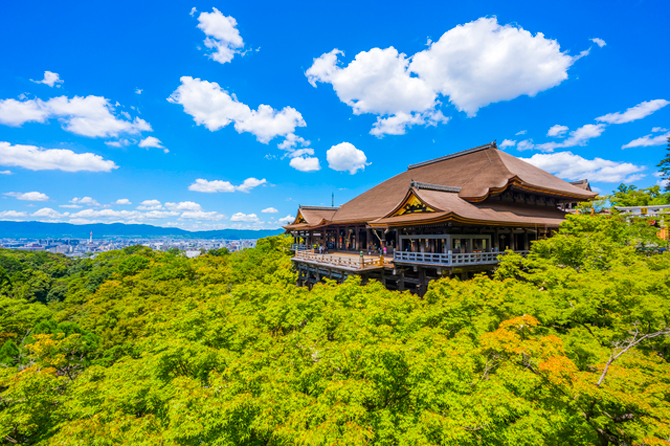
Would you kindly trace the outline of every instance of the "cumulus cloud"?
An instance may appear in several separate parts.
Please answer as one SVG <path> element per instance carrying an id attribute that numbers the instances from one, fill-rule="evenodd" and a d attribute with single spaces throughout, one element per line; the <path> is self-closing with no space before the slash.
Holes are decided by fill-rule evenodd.
<path id="1" fill-rule="evenodd" d="M 514 147 L 516 144 L 516 140 L 511 140 L 505 139 L 502 143 L 498 145 L 499 148 L 504 149 L 508 147 Z"/>
<path id="2" fill-rule="evenodd" d="M 662 132 L 667 132 L 668 130 L 668 129 L 660 127 L 653 127 L 651 131 L 653 132 L 651 133 Z"/>
<path id="3" fill-rule="evenodd" d="M 568 137 L 561 142 L 551 142 L 535 145 L 534 148 L 541 151 L 550 152 L 557 148 L 566 148 L 586 145 L 590 139 L 599 137 L 604 131 L 606 126 L 603 124 L 587 124 L 570 133 Z"/>
<path id="4" fill-rule="evenodd" d="M 31 216 L 36 217 L 53 219 L 57 219 L 63 217 L 64 215 L 68 215 L 67 213 L 63 214 L 62 214 L 57 211 L 47 207 L 40 209 L 32 214 L 31 215 Z"/>
<path id="5" fill-rule="evenodd" d="M 35 171 L 40 170 L 61 170 L 71 172 L 85 171 L 100 172 L 108 172 L 119 167 L 112 161 L 103 159 L 101 156 L 90 153 L 86 153 L 78 154 L 70 150 L 64 149 L 45 149 L 30 145 L 13 145 L 8 142 L 0 141 L 0 165 L 7 166 L 16 166 Z"/>
<path id="6" fill-rule="evenodd" d="M 559 125 L 553 125 L 548 131 L 546 136 L 553 137 L 563 137 L 565 134 L 569 129 L 567 126 Z"/>
<path id="7" fill-rule="evenodd" d="M 364 170 L 366 165 L 371 164 L 367 162 L 367 158 L 363 151 L 359 150 L 352 143 L 344 142 L 333 146 L 327 151 L 327 158 L 330 168 L 337 171 L 347 171 L 353 175 L 359 170 Z"/>
<path id="8" fill-rule="evenodd" d="M 70 199 L 70 203 L 77 205 L 97 206 L 101 206 L 99 202 L 98 201 L 90 197 L 86 196 L 81 198 L 76 197 L 71 200 Z"/>
<path id="9" fill-rule="evenodd" d="M 636 139 L 622 146 L 622 149 L 637 147 L 644 147 L 664 145 L 664 144 L 668 143 L 668 138 L 670 138 L 670 132 L 663 134 L 654 136 L 650 134 Z"/>
<path id="10" fill-rule="evenodd" d="M 282 223 L 289 224 L 293 222 L 295 218 L 296 217 L 292 216 L 290 214 L 285 217 L 277 220 L 279 221 L 277 222 Z"/>
<path id="11" fill-rule="evenodd" d="M 245 214 L 241 212 L 237 212 L 231 216 L 230 221 L 237 222 L 260 222 L 260 221 L 256 214 L 253 213 L 249 214 Z"/>
<path id="12" fill-rule="evenodd" d="M 166 202 L 164 206 L 169 210 L 178 211 L 201 211 L 202 209 L 201 205 L 197 203 L 190 201 L 183 202 L 175 203 L 170 202 Z"/>
<path id="13" fill-rule="evenodd" d="M 150 124 L 139 117 L 124 119 L 114 115 L 114 106 L 104 97 L 90 95 L 85 97 L 76 96 L 72 98 L 62 96 L 43 101 L 39 99 L 28 99 L 20 101 L 12 99 L 0 100 L 0 123 L 9 126 L 19 126 L 27 122 L 34 122 L 43 123 L 52 118 L 58 118 L 64 130 L 87 137 L 115 137 L 121 134 L 138 134 L 144 131 L 152 131 Z"/>
<path id="14" fill-rule="evenodd" d="M 670 103 L 669 101 L 662 99 L 658 99 L 656 100 L 646 101 L 628 109 L 622 113 L 610 113 L 600 117 L 596 118 L 596 121 L 603 122 L 610 124 L 619 124 L 631 122 L 645 117 L 664 107 Z"/>
<path id="15" fill-rule="evenodd" d="M 273 207 L 269 207 L 264 209 L 260 212 L 265 213 L 276 213 L 280 212 L 275 208 Z"/>
<path id="16" fill-rule="evenodd" d="M 32 192 L 21 193 L 19 192 L 12 192 L 4 193 L 4 195 L 15 197 L 19 200 L 30 201 L 48 201 L 49 197 L 46 194 L 34 191 Z"/>
<path id="17" fill-rule="evenodd" d="M 83 206 L 75 204 L 66 204 L 62 205 L 59 205 L 59 207 L 66 208 L 78 209 L 83 207 Z"/>
<path id="18" fill-rule="evenodd" d="M 0 219 L 4 220 L 8 219 L 12 219 L 28 217 L 26 212 L 22 212 L 11 210 L 8 211 L 1 211 L 0 214 Z"/>
<path id="19" fill-rule="evenodd" d="M 568 151 L 549 154 L 536 154 L 528 159 L 522 159 L 525 161 L 566 180 L 578 180 L 586 178 L 594 182 L 605 182 L 609 183 L 632 182 L 645 176 L 641 173 L 646 167 L 624 162 L 617 162 L 603 159 L 597 157 L 591 160 L 587 159 Z"/>
<path id="20" fill-rule="evenodd" d="M 109 146 L 118 148 L 130 145 L 131 141 L 127 139 L 124 139 L 126 138 L 115 141 L 105 141 L 104 143 Z"/>
<path id="21" fill-rule="evenodd" d="M 123 198 L 124 199 L 119 199 L 112 203 L 112 204 L 121 205 L 130 205 L 132 204 L 129 199 Z"/>
<path id="22" fill-rule="evenodd" d="M 163 208 L 162 203 L 158 200 L 153 199 L 151 200 L 143 200 L 137 208 L 139 210 L 151 211 L 149 210 L 159 210 Z"/>
<path id="23" fill-rule="evenodd" d="M 597 38 L 588 39 L 595 43 L 601 48 L 605 46 L 606 44 L 606 43 L 603 39 Z"/>
<path id="24" fill-rule="evenodd" d="M 303 156 L 299 156 L 291 158 L 289 165 L 299 171 L 304 172 L 318 171 L 321 167 L 320 166 L 319 160 L 317 157 Z"/>
<path id="25" fill-rule="evenodd" d="M 59 74 L 49 71 L 45 71 L 43 80 L 39 81 L 33 80 L 31 79 L 32 82 L 44 84 L 50 87 L 54 87 L 55 84 L 58 88 L 64 81 L 60 79 Z"/>
<path id="26" fill-rule="evenodd" d="M 202 30 L 207 36 L 204 42 L 205 46 L 213 51 L 208 56 L 218 62 L 223 64 L 231 61 L 235 55 L 239 53 L 243 47 L 244 43 L 237 28 L 237 21 L 231 16 L 225 16 L 217 9 L 213 7 L 213 12 L 209 13 L 205 12 L 201 13 L 198 18 L 198 28 Z M 191 10 L 191 15 L 195 14 L 195 10 Z"/>
<path id="27" fill-rule="evenodd" d="M 306 126 L 304 119 L 298 111 L 288 106 L 278 111 L 267 105 L 261 104 L 257 110 L 253 110 L 247 105 L 238 101 L 236 97 L 223 90 L 217 83 L 185 76 L 180 79 L 182 83 L 168 99 L 169 102 L 182 105 L 186 113 L 192 116 L 198 125 L 204 125 L 209 131 L 216 131 L 233 122 L 235 130 L 239 133 L 247 132 L 253 134 L 260 143 L 267 143 L 275 137 L 283 137 L 292 141 L 296 140 L 294 133 L 296 128 Z"/>
<path id="28" fill-rule="evenodd" d="M 437 42 L 429 42 L 429 48 L 410 57 L 391 47 L 385 49 L 375 48 L 361 52 L 345 67 L 339 66 L 339 56 L 344 55 L 338 48 L 319 56 L 305 74 L 313 87 L 319 82 L 331 84 L 340 100 L 350 106 L 355 114 L 371 113 L 382 116 L 373 129 L 375 135 L 402 134 L 409 125 L 446 123 L 446 118 L 436 114 L 440 96 L 445 97 L 459 110 L 473 117 L 480 108 L 496 102 L 510 100 L 522 95 L 534 96 L 538 93 L 558 85 L 568 77 L 567 70 L 580 56 L 573 57 L 561 51 L 557 41 L 548 39 L 541 33 L 535 35 L 517 26 L 499 24 L 495 17 L 481 19 L 448 30 Z"/>
<path id="29" fill-rule="evenodd" d="M 260 185 L 268 183 L 266 179 L 258 179 L 251 177 L 245 180 L 241 185 L 237 186 L 234 185 L 228 181 L 216 180 L 210 181 L 203 179 L 197 179 L 194 183 L 190 185 L 188 189 L 192 191 L 209 193 L 222 192 L 233 192 L 238 191 L 248 193 L 252 189 Z"/>
<path id="30" fill-rule="evenodd" d="M 135 91 L 136 94 L 141 95 L 143 91 L 142 89 L 136 88 Z"/>
<path id="31" fill-rule="evenodd" d="M 169 153 L 169 150 L 162 145 L 161 141 L 157 138 L 152 136 L 149 136 L 139 142 L 138 146 L 142 148 L 159 148 L 163 149 L 164 153 Z"/>

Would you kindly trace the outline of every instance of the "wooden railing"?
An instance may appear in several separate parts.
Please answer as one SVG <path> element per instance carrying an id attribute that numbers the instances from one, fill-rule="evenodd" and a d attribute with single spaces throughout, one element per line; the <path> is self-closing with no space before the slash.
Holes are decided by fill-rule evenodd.
<path id="1" fill-rule="evenodd" d="M 396 251 L 393 257 L 395 262 L 404 263 L 416 263 L 447 266 L 457 266 L 480 265 L 495 264 L 499 262 L 498 257 L 506 252 L 490 252 L 468 253 L 452 253 L 450 250 L 447 254 L 441 253 L 429 253 Z M 529 251 L 515 251 L 518 253 L 524 255 Z"/>
<path id="2" fill-rule="evenodd" d="M 303 244 L 291 244 L 291 248 L 290 249 L 294 251 L 304 251 L 310 249 L 307 245 Z"/>
<path id="3" fill-rule="evenodd" d="M 325 266 L 331 266 L 335 267 L 339 266 L 343 267 L 359 269 L 374 267 L 380 267 L 390 263 L 388 259 L 384 259 L 383 255 L 378 258 L 357 258 L 350 256 L 345 256 L 321 254 L 315 254 L 310 252 L 297 250 L 295 253 L 295 259 L 304 260 L 324 265 Z"/>

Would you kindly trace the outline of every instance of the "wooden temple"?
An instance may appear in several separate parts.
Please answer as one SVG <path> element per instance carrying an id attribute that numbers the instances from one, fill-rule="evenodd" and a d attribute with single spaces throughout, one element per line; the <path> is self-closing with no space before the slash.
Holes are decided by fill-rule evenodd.
<path id="1" fill-rule="evenodd" d="M 385 181 L 339 207 L 300 206 L 294 221 L 283 228 L 294 237 L 294 264 L 299 273 L 298 284 L 310 286 L 326 278 L 342 281 L 352 274 L 361 275 L 364 280 L 377 279 L 390 289 L 409 290 L 423 295 L 429 281 L 444 275 L 458 275 L 465 278 L 475 272 L 493 269 L 506 249 L 526 254 L 532 241 L 550 236 L 564 219 L 566 205 L 591 199 L 598 195 L 582 184 L 572 184 L 499 150 L 494 142 L 485 145 L 409 166 L 407 170 Z"/>

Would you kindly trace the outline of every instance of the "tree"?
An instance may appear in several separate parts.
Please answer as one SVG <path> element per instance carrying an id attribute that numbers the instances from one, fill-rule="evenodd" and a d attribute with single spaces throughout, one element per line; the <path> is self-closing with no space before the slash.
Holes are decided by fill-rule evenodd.
<path id="1" fill-rule="evenodd" d="M 665 182 L 665 186 L 664 190 L 667 192 L 670 192 L 670 137 L 668 137 L 668 145 L 666 148 L 666 154 L 665 158 L 661 160 L 657 166 L 662 174 L 661 178 Z"/>

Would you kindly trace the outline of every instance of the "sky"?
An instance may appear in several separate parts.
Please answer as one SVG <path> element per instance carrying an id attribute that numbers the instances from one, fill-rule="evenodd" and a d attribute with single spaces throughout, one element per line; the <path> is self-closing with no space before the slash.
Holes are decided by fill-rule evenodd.
<path id="1" fill-rule="evenodd" d="M 141 223 L 195 230 L 231 228 L 272 229 L 292 221 L 299 205 L 340 205 L 413 164 L 495 141 L 498 147 L 566 180 L 588 179 L 595 191 L 608 195 L 622 182 L 643 188 L 659 184 L 657 164 L 664 156 L 670 131 L 670 36 L 665 22 L 670 10 L 668 1 L 456 2 L 273 2 L 134 2 L 119 0 L 112 2 L 6 2 L 0 14 L 0 220 L 84 223 Z"/>

